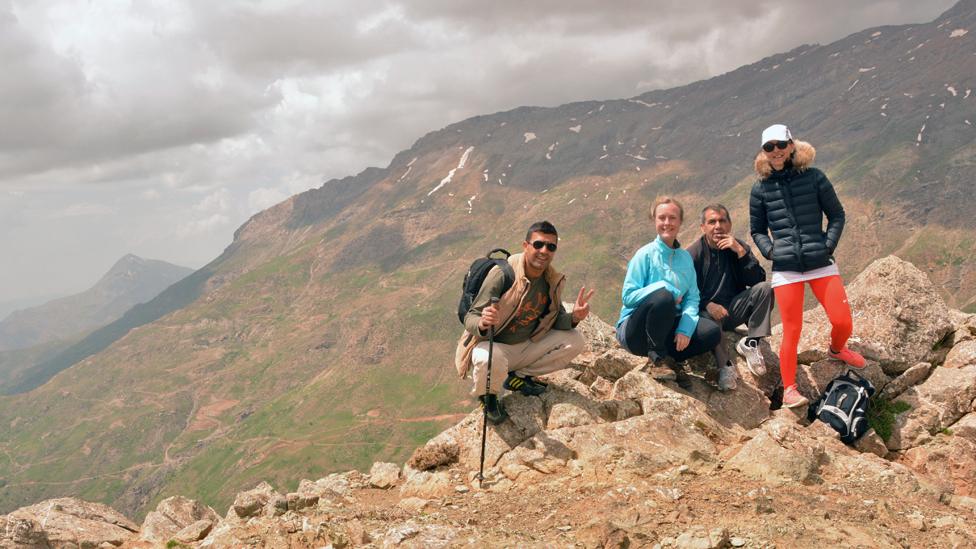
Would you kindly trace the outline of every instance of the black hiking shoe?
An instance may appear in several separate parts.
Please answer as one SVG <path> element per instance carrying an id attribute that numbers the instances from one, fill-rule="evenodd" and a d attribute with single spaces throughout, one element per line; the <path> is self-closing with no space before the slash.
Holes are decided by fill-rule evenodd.
<path id="1" fill-rule="evenodd" d="M 691 377 L 686 372 L 682 364 L 673 363 L 672 368 L 675 374 L 675 381 L 680 388 L 689 391 L 693 388 Z"/>
<path id="2" fill-rule="evenodd" d="M 503 385 L 504 388 L 511 391 L 517 391 L 526 396 L 536 396 L 540 395 L 546 391 L 548 385 L 533 380 L 530 376 L 522 377 L 510 372 Z"/>
<path id="3" fill-rule="evenodd" d="M 509 417 L 502 404 L 498 399 L 498 396 L 494 394 L 480 395 L 478 398 L 481 403 L 481 407 L 487 410 L 486 416 L 489 421 L 496 425 L 503 423 Z"/>

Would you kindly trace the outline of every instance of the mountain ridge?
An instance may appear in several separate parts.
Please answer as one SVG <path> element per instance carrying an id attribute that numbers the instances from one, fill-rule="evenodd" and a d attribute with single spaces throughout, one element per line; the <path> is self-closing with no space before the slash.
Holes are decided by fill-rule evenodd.
<path id="1" fill-rule="evenodd" d="M 526 226 L 547 217 L 559 227 L 562 244 L 556 261 L 572 285 L 598 288 L 593 310 L 603 318 L 614 318 L 626 259 L 653 233 L 644 221 L 647 206 L 657 193 L 675 194 L 690 208 L 719 199 L 731 207 L 737 236 L 746 236 L 745 208 L 758 132 L 767 123 L 785 121 L 820 150 L 817 164 L 831 176 L 848 210 L 848 226 L 837 252 L 843 275 L 851 278 L 875 258 L 897 252 L 925 270 L 946 300 L 961 309 L 975 305 L 976 281 L 970 238 L 958 214 L 975 205 L 965 183 L 976 151 L 964 120 L 976 121 L 976 100 L 965 92 L 976 87 L 972 33 L 950 37 L 956 25 L 976 27 L 976 1 L 957 4 L 951 21 L 871 29 L 826 46 L 804 46 L 702 82 L 618 100 L 580 102 L 558 107 L 528 107 L 472 118 L 424 135 L 383 168 L 372 168 L 295 196 L 256 215 L 238 229 L 232 244 L 214 262 L 94 338 L 81 342 L 61 357 L 65 369 L 31 394 L 0 400 L 0 469 L 0 510 L 68 492 L 110 503 L 137 516 L 168 495 L 185 494 L 218 506 L 228 504 L 240 487 L 262 478 L 293 489 L 296 478 L 367 465 L 378 459 L 398 459 L 445 427 L 445 420 L 405 421 L 455 414 L 469 409 L 466 382 L 459 382 L 449 366 L 459 327 L 452 318 L 461 276 L 471 258 L 498 245 L 516 247 Z M 944 190 L 920 218 L 905 197 L 924 184 Z M 911 67 L 906 52 L 920 41 L 928 62 Z M 691 214 L 679 238 L 688 243 L 698 231 Z M 816 54 L 832 61 L 806 66 L 796 60 Z M 939 171 L 919 179 L 918 172 L 931 164 Z"/>

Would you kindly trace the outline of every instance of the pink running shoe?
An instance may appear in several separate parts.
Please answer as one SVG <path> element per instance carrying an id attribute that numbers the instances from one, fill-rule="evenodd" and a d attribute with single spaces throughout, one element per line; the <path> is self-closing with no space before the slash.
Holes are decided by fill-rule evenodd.
<path id="1" fill-rule="evenodd" d="M 829 349 L 827 355 L 831 358 L 839 360 L 854 368 L 864 368 L 866 363 L 862 355 L 849 349 L 845 346 L 842 350 L 836 353 Z"/>
<path id="2" fill-rule="evenodd" d="M 782 406 L 788 408 L 793 408 L 805 405 L 809 403 L 808 399 L 799 393 L 795 384 L 786 388 L 783 393 Z"/>

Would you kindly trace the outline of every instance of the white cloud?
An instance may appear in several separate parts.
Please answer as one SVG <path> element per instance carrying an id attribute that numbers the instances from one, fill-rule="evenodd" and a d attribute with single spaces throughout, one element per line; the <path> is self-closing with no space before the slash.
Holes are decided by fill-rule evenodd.
<path id="1" fill-rule="evenodd" d="M 274 188 L 258 188 L 248 194 L 248 211 L 251 213 L 256 213 L 272 206 L 288 198 L 291 195 Z"/>
<path id="2" fill-rule="evenodd" d="M 220 188 L 205 197 L 196 204 L 193 209 L 199 212 L 216 212 L 220 213 L 227 212 L 230 208 L 231 195 L 227 188 Z"/>
<path id="3" fill-rule="evenodd" d="M 231 220 L 227 215 L 216 213 L 207 217 L 187 222 L 177 227 L 176 232 L 177 235 L 184 238 L 209 233 L 219 228 L 227 226 Z"/>
<path id="4" fill-rule="evenodd" d="M 114 208 L 103 204 L 87 203 L 77 203 L 52 213 L 49 218 L 85 217 L 98 216 L 107 216 L 115 213 Z"/>

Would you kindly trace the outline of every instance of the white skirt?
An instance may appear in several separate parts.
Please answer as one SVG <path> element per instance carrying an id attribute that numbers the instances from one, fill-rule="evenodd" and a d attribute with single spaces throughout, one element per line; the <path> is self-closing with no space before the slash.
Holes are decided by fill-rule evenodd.
<path id="1" fill-rule="evenodd" d="M 832 276 L 840 274 L 837 265 L 834 263 L 829 264 L 831 265 L 805 272 L 787 271 L 773 271 L 771 279 L 771 285 L 773 288 L 805 281 Z"/>

